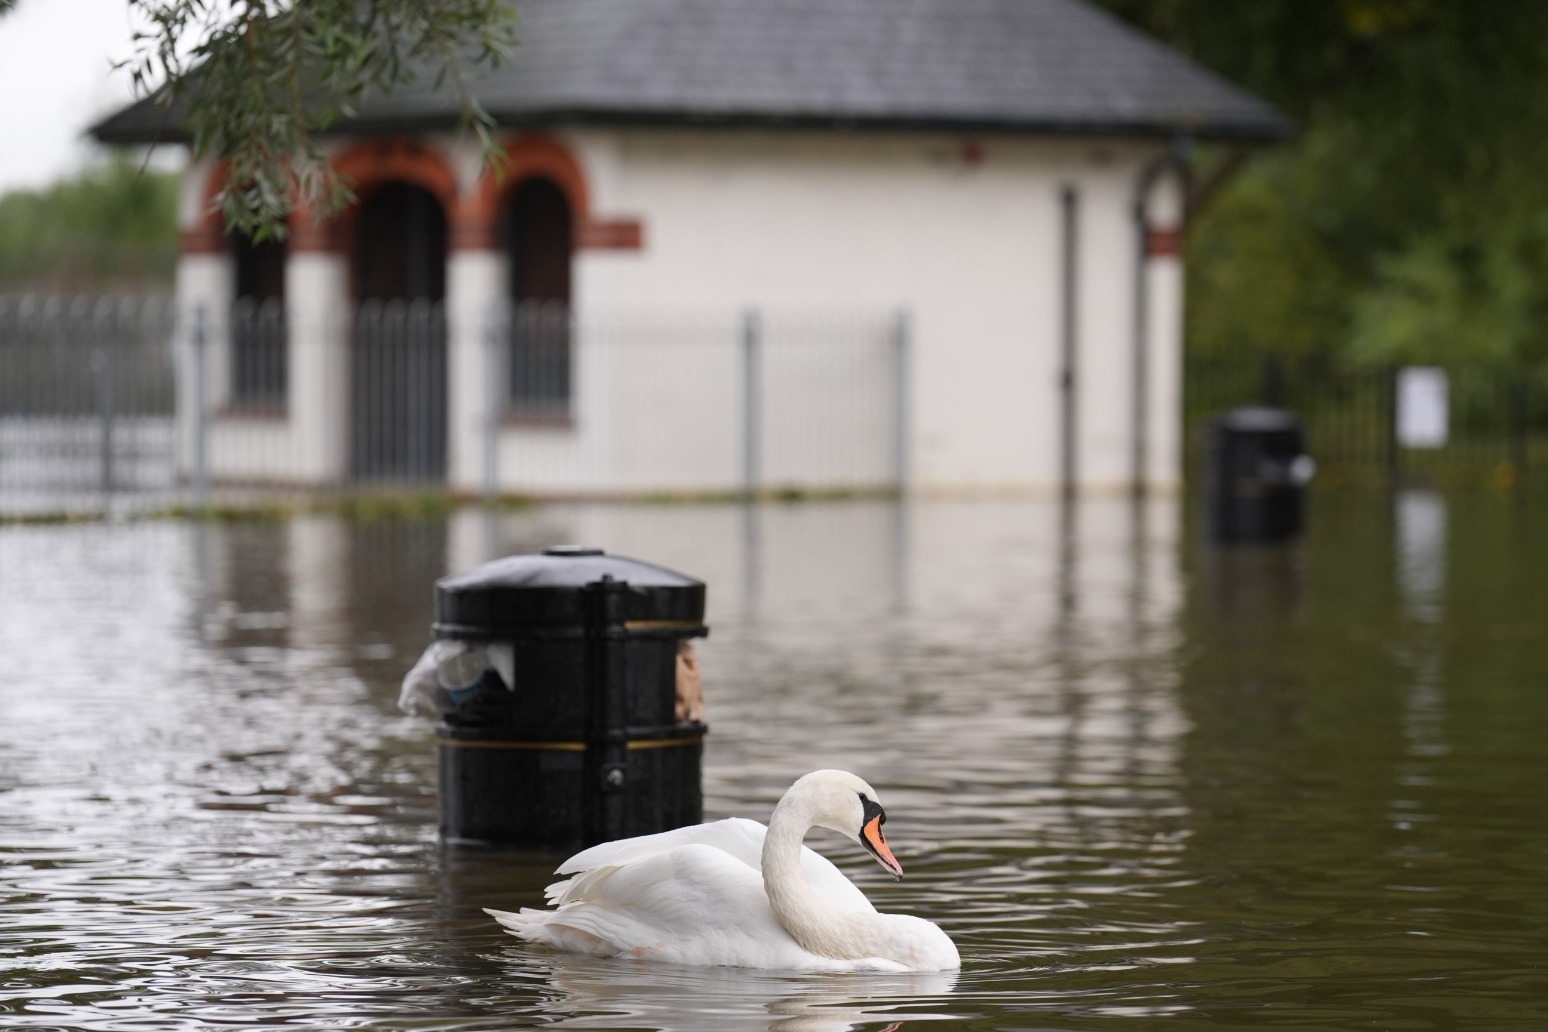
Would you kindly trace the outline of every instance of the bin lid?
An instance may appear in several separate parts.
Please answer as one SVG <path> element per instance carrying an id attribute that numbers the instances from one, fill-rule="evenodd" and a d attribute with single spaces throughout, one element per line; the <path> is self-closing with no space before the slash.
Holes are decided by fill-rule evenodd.
<path id="1" fill-rule="evenodd" d="M 1236 408 L 1217 414 L 1210 419 L 1210 424 L 1227 430 L 1249 432 L 1275 432 L 1301 430 L 1302 418 L 1292 410 L 1260 405 L 1250 405 Z"/>
<path id="2" fill-rule="evenodd" d="M 680 573 L 635 559 L 608 555 L 600 549 L 560 545 L 538 554 L 511 555 L 435 582 L 436 633 L 447 638 L 491 638 L 567 628 L 583 628 L 587 617 L 586 587 L 608 579 L 624 584 L 618 610 L 626 624 L 643 624 L 656 629 L 677 630 L 690 636 L 706 634 L 702 624 L 705 602 L 705 583 Z"/>

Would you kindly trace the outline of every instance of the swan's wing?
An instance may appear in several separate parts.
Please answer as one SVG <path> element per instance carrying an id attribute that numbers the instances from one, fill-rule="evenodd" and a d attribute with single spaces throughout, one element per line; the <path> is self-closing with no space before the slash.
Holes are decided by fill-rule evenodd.
<path id="1" fill-rule="evenodd" d="M 876 958 L 844 962 L 806 952 L 780 925 L 769 904 L 761 873 L 761 850 L 767 829 L 753 821 L 733 819 L 603 844 L 578 853 L 560 866 L 559 873 L 571 875 L 546 890 L 552 909 L 524 909 L 517 913 L 487 910 L 508 931 L 528 941 L 591 955 L 645 957 L 689 965 L 722 965 L 791 970 L 894 970 L 901 962 Z M 801 855 L 802 874 L 828 907 L 836 911 L 876 913 L 866 897 L 829 861 L 804 846 Z"/>
<path id="2" fill-rule="evenodd" d="M 581 851 L 563 862 L 556 870 L 556 874 L 574 874 L 605 866 L 622 866 L 642 858 L 664 854 L 679 846 L 701 844 L 722 850 L 755 870 L 759 869 L 761 849 L 766 828 L 755 821 L 739 818 L 732 818 L 705 824 L 693 825 L 663 832 L 606 842 Z"/>
<path id="3" fill-rule="evenodd" d="M 557 874 L 579 874 L 604 867 L 622 867 L 689 845 L 703 845 L 723 852 L 756 872 L 761 870 L 761 853 L 766 827 L 758 822 L 741 818 L 729 819 L 600 844 L 577 853 L 559 866 Z M 814 889 L 835 909 L 874 911 L 874 907 L 861 891 L 830 861 L 803 845 L 801 856 L 802 873 Z M 562 901 L 571 881 L 563 881 L 547 887 L 546 896 L 551 903 Z"/>
<path id="4" fill-rule="evenodd" d="M 568 950 L 595 954 L 653 958 L 682 964 L 798 968 L 824 963 L 801 949 L 776 921 L 765 897 L 760 872 L 725 851 L 704 843 L 690 842 L 647 856 L 635 856 L 623 865 L 594 867 L 562 883 L 558 908 L 548 911 L 523 910 L 519 915 L 494 913 L 503 926 L 522 938 Z"/>

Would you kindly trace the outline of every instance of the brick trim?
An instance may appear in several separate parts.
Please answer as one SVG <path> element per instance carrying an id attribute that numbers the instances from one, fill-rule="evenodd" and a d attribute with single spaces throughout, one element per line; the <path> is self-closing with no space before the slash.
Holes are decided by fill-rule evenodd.
<path id="1" fill-rule="evenodd" d="M 613 219 L 609 220 L 589 220 L 577 228 L 576 249 L 643 250 L 643 225 L 639 219 Z"/>
<path id="2" fill-rule="evenodd" d="M 579 161 L 561 141 L 544 133 L 527 133 L 505 142 L 503 168 L 486 170 L 474 190 L 467 195 L 453 225 L 453 247 L 498 248 L 500 216 L 513 191 L 526 179 L 541 177 L 550 180 L 567 196 L 573 221 L 573 238 L 575 250 L 598 249 L 640 250 L 643 245 L 643 226 L 638 218 L 601 219 L 593 214 L 589 185 Z"/>
<path id="3" fill-rule="evenodd" d="M 1147 227 L 1145 237 L 1145 255 L 1152 258 L 1181 256 L 1182 248 L 1182 229 L 1175 227 Z"/>
<path id="4" fill-rule="evenodd" d="M 331 218 L 318 220 L 304 203 L 297 202 L 290 219 L 292 252 L 348 250 L 360 205 L 373 191 L 390 182 L 405 182 L 424 189 L 438 200 L 452 229 L 460 201 L 455 175 L 444 157 L 419 143 L 405 138 L 387 137 L 359 141 L 335 156 L 330 163 L 335 171 L 346 177 L 356 197 L 356 203 Z"/>

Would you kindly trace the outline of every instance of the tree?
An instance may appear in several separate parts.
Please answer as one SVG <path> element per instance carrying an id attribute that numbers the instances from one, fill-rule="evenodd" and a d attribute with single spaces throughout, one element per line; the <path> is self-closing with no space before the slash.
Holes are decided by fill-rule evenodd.
<path id="1" fill-rule="evenodd" d="M 494 153 L 490 120 L 464 82 L 465 69 L 503 62 L 512 41 L 515 12 L 504 0 L 129 0 L 147 26 L 135 34 L 136 55 L 127 63 L 137 91 L 182 109 L 194 155 L 226 161 L 228 186 L 217 198 L 229 227 L 260 239 L 284 233 L 284 217 L 296 197 L 322 213 L 336 210 L 351 199 L 346 185 L 321 155 L 315 136 L 372 91 L 390 89 L 426 74 L 451 79 L 463 99 L 465 126 L 478 133 L 488 155 Z"/>
<path id="2" fill-rule="evenodd" d="M 1280 106 L 1303 126 L 1297 141 L 1261 155 L 1196 219 L 1189 236 L 1189 346 L 1196 352 L 1226 354 L 1233 351 L 1328 352 L 1379 359 L 1434 361 L 1453 356 L 1517 360 L 1548 355 L 1548 196 L 1540 189 L 1548 158 L 1548 5 L 1502 0 L 1343 0 L 1310 4 L 1304 0 L 1101 0 L 1112 10 Z"/>
<path id="3" fill-rule="evenodd" d="M 285 233 L 285 217 L 296 199 L 322 214 L 334 211 L 351 201 L 348 186 L 321 156 L 315 137 L 371 92 L 405 84 L 424 74 L 453 81 L 463 101 L 463 125 L 478 134 L 489 160 L 496 159 L 491 120 L 463 80 L 468 69 L 503 63 L 514 40 L 515 11 L 508 0 L 125 0 L 143 25 L 134 35 L 134 55 L 125 62 L 138 94 L 180 111 L 195 156 L 225 161 L 230 185 L 217 198 L 229 228 L 262 239 Z M 16 0 L 0 0 L 0 17 L 12 10 Z"/>
<path id="4" fill-rule="evenodd" d="M 144 170 L 130 157 L 120 154 L 98 167 L 40 190 L 15 191 L 0 198 L 0 288 L 69 292 L 113 288 L 164 288 L 172 279 L 178 256 L 177 217 L 178 175 Z"/>

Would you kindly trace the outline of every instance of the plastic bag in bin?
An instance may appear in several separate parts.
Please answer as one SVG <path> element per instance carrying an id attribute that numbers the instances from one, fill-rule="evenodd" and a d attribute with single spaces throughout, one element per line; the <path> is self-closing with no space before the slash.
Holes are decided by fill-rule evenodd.
<path id="1" fill-rule="evenodd" d="M 475 694 L 486 679 L 486 672 L 493 672 L 504 689 L 512 691 L 514 683 L 514 649 L 510 643 L 449 640 L 438 639 L 432 642 L 403 679 L 399 702 L 399 708 L 406 713 L 438 718 L 459 709 Z"/>

